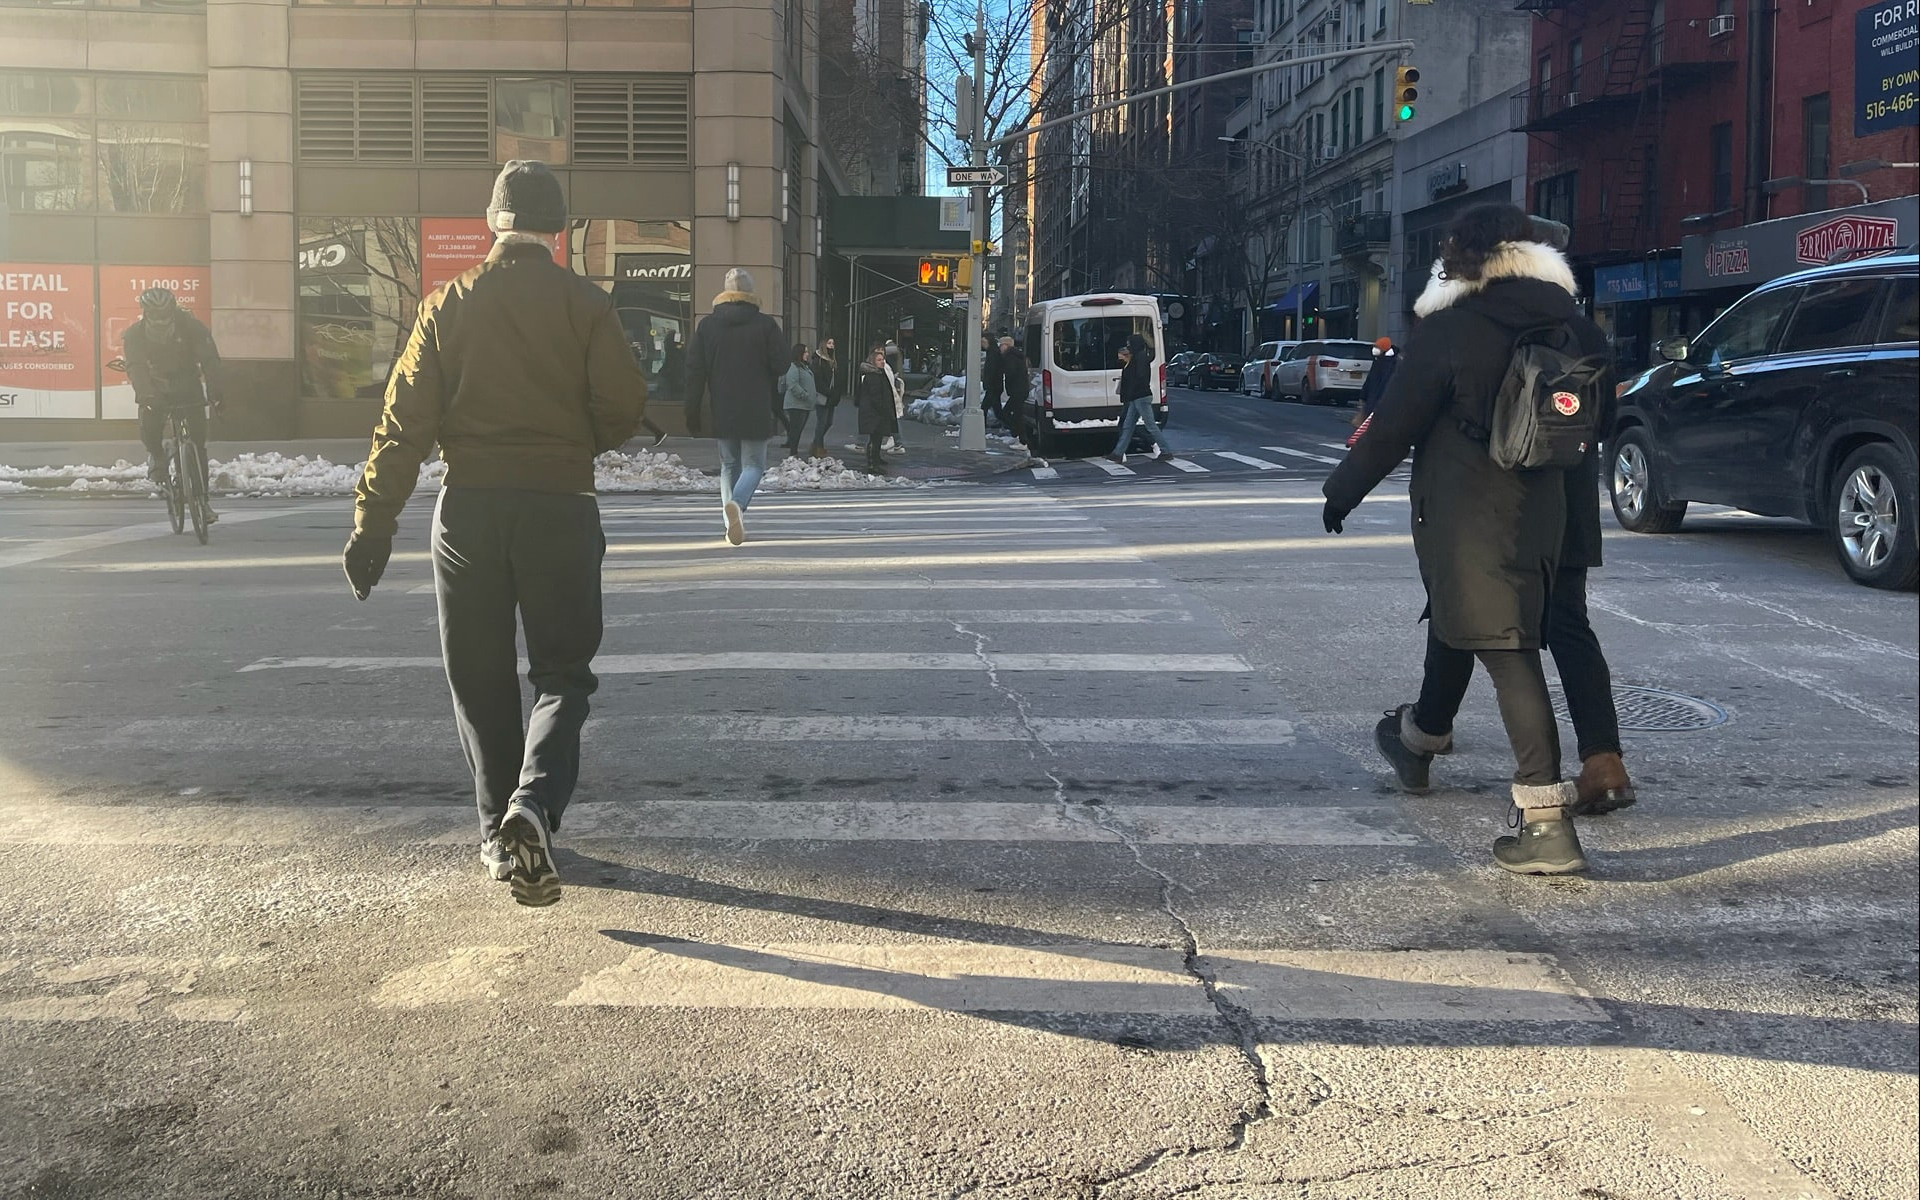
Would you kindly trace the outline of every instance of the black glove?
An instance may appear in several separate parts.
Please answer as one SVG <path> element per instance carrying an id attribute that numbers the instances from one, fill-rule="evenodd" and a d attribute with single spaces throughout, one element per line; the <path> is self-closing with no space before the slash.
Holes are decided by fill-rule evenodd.
<path id="1" fill-rule="evenodd" d="M 392 538 L 356 532 L 350 537 L 343 554 L 343 567 L 351 588 L 358 599 L 364 601 L 380 580 L 388 563 L 392 549 Z"/>
<path id="2" fill-rule="evenodd" d="M 1343 525 L 1344 519 L 1351 510 L 1342 507 L 1334 500 L 1328 499 L 1323 508 L 1323 525 L 1326 531 L 1331 534 L 1339 534 L 1343 532 Z"/>

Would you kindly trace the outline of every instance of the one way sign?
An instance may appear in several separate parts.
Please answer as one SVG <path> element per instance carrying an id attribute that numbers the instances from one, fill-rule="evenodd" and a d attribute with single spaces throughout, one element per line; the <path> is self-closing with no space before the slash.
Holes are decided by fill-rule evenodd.
<path id="1" fill-rule="evenodd" d="M 1007 176 L 1001 170 L 991 167 L 962 167 L 948 166 L 946 170 L 946 186 L 951 188 L 981 186 L 997 186 L 1005 182 Z"/>

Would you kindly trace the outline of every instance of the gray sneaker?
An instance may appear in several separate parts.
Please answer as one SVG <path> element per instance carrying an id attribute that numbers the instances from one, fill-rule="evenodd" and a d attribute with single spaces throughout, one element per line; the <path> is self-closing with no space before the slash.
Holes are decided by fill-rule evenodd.
<path id="1" fill-rule="evenodd" d="M 480 858 L 490 878 L 496 881 L 508 881 L 512 872 L 513 860 L 498 836 L 485 839 L 480 847 Z"/>
<path id="2" fill-rule="evenodd" d="M 517 798 L 510 806 L 496 836 L 512 864 L 508 880 L 514 900 L 523 906 L 544 908 L 560 900 L 561 888 L 559 876 L 554 864 L 550 836 L 544 814 L 534 805 Z"/>

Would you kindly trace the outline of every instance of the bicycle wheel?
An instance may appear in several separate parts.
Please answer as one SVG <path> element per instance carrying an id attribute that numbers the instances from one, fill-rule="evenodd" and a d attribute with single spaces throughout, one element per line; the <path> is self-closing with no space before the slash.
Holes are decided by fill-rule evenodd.
<path id="1" fill-rule="evenodd" d="M 189 513 L 196 538 L 203 546 L 208 540 L 207 508 L 208 502 L 206 467 L 198 446 L 190 440 L 185 440 L 181 460 L 185 467 L 183 493 L 184 501 Z"/>
<path id="2" fill-rule="evenodd" d="M 167 506 L 169 519 L 173 532 L 177 534 L 183 531 L 186 518 L 184 487 L 185 472 L 181 457 L 182 439 L 175 435 L 171 440 L 166 462 L 166 479 L 161 485 Z"/>

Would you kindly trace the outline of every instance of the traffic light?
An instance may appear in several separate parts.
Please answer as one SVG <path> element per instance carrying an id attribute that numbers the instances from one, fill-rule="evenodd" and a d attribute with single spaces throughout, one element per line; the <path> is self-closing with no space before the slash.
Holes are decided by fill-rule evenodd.
<path id="1" fill-rule="evenodd" d="M 967 291 L 971 290 L 972 278 L 973 260 L 970 256 L 957 259 L 952 277 L 952 286 L 957 291 Z"/>
<path id="2" fill-rule="evenodd" d="M 1410 122 L 1416 114 L 1415 102 L 1418 97 L 1419 70 L 1414 66 L 1403 65 L 1396 68 L 1393 95 L 1393 105 L 1396 122 Z"/>
<path id="3" fill-rule="evenodd" d="M 918 261 L 917 280 L 920 286 L 937 289 L 949 289 L 953 287 L 956 273 L 956 262 L 950 258 L 924 258 Z"/>

